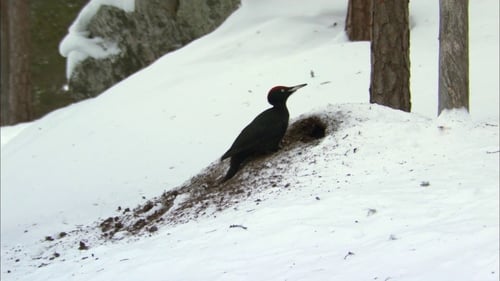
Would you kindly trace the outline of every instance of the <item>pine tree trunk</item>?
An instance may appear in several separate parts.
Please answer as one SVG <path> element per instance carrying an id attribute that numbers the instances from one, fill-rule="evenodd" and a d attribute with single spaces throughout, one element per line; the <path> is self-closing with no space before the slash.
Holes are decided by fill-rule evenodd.
<path id="1" fill-rule="evenodd" d="M 1 125 L 9 125 L 31 120 L 32 114 L 31 79 L 30 70 L 30 57 L 29 8 L 27 0 L 2 0 L 2 68 L 1 79 L 2 85 L 1 89 L 2 113 Z"/>
<path id="2" fill-rule="evenodd" d="M 0 125 L 4 125 L 8 124 L 9 108 L 8 103 L 9 83 L 9 67 L 9 43 L 8 37 L 9 32 L 8 15 L 8 0 L 0 0 L 0 42 L 0 83 Z"/>
<path id="3" fill-rule="evenodd" d="M 346 22 L 345 27 L 346 33 L 350 41 L 370 41 L 371 37 L 371 1 L 363 0 L 349 0 L 348 5 L 348 10 L 346 18 Z"/>
<path id="4" fill-rule="evenodd" d="M 438 114 L 440 114 L 444 109 L 459 108 L 465 107 L 469 111 L 469 63 L 468 40 L 468 0 L 440 0 L 440 23 L 439 36 L 440 40 L 439 53 L 439 91 Z"/>
<path id="5" fill-rule="evenodd" d="M 409 45 L 409 6 L 408 0 L 389 1 L 379 0 L 372 0 L 372 30 L 371 53 L 371 63 L 372 67 L 371 71 L 370 102 L 388 106 L 392 108 L 410 112 L 411 108 L 410 93 L 410 68 Z"/>

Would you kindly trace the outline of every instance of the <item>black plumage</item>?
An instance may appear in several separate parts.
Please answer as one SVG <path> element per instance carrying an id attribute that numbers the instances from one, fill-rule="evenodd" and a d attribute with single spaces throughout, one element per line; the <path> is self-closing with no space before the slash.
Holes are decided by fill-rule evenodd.
<path id="1" fill-rule="evenodd" d="M 277 86 L 271 89 L 268 94 L 268 102 L 273 106 L 261 113 L 248 125 L 242 130 L 229 149 L 221 158 L 221 160 L 231 157 L 230 167 L 223 181 L 225 181 L 233 177 L 239 169 L 242 163 L 250 157 L 277 151 L 287 129 L 289 120 L 289 113 L 286 104 L 287 98 L 297 90 L 308 84 L 302 84 L 293 87 Z"/>

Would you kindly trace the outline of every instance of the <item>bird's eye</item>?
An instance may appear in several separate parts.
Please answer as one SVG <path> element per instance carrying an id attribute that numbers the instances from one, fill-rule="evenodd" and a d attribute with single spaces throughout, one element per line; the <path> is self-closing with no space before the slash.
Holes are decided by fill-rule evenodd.
<path id="1" fill-rule="evenodd" d="M 279 90 L 282 92 L 286 92 L 285 91 L 283 88 Z"/>

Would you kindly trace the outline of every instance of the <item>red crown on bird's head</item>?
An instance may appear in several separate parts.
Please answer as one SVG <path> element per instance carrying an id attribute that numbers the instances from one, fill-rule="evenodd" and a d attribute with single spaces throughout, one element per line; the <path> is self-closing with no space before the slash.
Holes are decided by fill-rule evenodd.
<path id="1" fill-rule="evenodd" d="M 284 86 L 276 86 L 272 88 L 271 88 L 269 92 L 269 93 L 274 92 L 283 92 L 287 91 L 288 87 Z"/>

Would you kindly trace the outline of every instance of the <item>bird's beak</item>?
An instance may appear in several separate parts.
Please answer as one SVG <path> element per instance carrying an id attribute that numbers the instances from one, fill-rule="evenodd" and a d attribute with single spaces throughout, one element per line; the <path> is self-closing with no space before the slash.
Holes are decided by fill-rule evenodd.
<path id="1" fill-rule="evenodd" d="M 289 93 L 293 93 L 299 89 L 306 86 L 308 84 L 299 84 L 301 85 L 297 85 L 289 88 Z"/>

